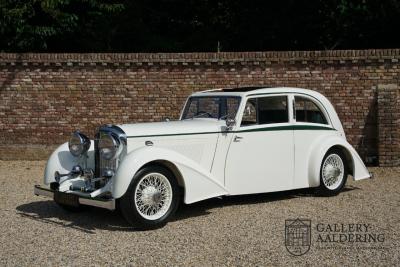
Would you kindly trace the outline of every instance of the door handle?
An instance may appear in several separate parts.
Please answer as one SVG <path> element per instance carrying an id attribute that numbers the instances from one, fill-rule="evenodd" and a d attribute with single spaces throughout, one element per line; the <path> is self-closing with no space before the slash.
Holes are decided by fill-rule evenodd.
<path id="1" fill-rule="evenodd" d="M 233 142 L 241 142 L 239 141 L 243 139 L 244 138 L 236 135 L 234 138 Z"/>

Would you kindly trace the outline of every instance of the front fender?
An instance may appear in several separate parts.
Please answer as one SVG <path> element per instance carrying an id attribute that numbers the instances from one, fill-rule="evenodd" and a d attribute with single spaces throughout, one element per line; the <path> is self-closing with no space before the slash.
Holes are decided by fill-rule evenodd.
<path id="1" fill-rule="evenodd" d="M 67 173 L 71 171 L 74 165 L 80 165 L 85 168 L 94 168 L 94 142 L 95 141 L 91 140 L 91 144 L 89 149 L 87 153 L 88 158 L 84 159 L 85 158 L 78 158 L 73 156 L 70 152 L 68 146 L 68 142 L 61 145 L 51 154 L 47 162 L 44 175 L 44 183 L 48 185 L 52 182 L 55 182 L 54 173 L 57 171 L 63 174 Z"/>
<path id="2" fill-rule="evenodd" d="M 218 196 L 227 194 L 226 189 L 213 178 L 210 172 L 207 171 L 197 163 L 190 159 L 174 151 L 168 149 L 156 147 L 142 147 L 127 154 L 120 164 L 114 178 L 112 192 L 113 198 L 120 198 L 125 194 L 134 176 L 145 164 L 157 161 L 166 161 L 174 164 L 180 173 L 183 180 L 185 193 L 184 202 L 188 204 L 198 201 Z"/>
<path id="3" fill-rule="evenodd" d="M 352 175 L 354 180 L 359 180 L 368 178 L 372 177 L 365 165 L 356 151 L 345 139 L 338 136 L 330 136 L 330 137 L 319 140 L 314 144 L 310 158 L 309 165 L 309 183 L 310 187 L 316 187 L 320 185 L 320 168 L 324 157 L 328 150 L 334 146 L 337 146 L 343 148 L 349 158 L 351 164 L 350 168 L 352 171 L 350 174 Z"/>

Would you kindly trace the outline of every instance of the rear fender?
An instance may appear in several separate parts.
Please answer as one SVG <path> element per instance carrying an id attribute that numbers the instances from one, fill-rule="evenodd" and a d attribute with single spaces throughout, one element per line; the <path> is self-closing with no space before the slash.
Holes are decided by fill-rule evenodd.
<path id="1" fill-rule="evenodd" d="M 309 183 L 310 187 L 316 187 L 320 185 L 320 167 L 321 167 L 323 158 L 330 148 L 334 147 L 338 147 L 344 150 L 349 164 L 350 173 L 353 177 L 354 180 L 358 180 L 370 178 L 371 175 L 363 162 L 358 154 L 352 146 L 344 139 L 340 137 L 336 136 L 332 136 L 318 141 L 314 144 L 310 158 L 309 165 Z"/>

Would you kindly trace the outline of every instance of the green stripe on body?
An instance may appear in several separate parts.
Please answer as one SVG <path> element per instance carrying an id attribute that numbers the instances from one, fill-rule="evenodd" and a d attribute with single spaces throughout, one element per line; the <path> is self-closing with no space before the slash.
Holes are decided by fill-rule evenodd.
<path id="1" fill-rule="evenodd" d="M 302 125 L 288 125 L 284 126 L 280 126 L 270 127 L 251 129 L 234 131 L 238 133 L 247 132 L 251 132 L 266 131 L 270 131 L 289 130 L 335 130 L 335 129 L 322 126 Z"/>
<path id="2" fill-rule="evenodd" d="M 133 138 L 154 137 L 160 137 L 175 136 L 196 135 L 212 134 L 225 133 L 234 133 L 255 132 L 270 131 L 291 130 L 331 130 L 335 131 L 335 129 L 327 127 L 322 126 L 304 125 L 286 125 L 284 126 L 279 126 L 269 127 L 250 129 L 246 129 L 234 131 L 230 131 L 224 132 L 220 131 L 216 132 L 203 132 L 185 133 L 169 134 L 149 135 L 127 136 L 127 138 Z"/>

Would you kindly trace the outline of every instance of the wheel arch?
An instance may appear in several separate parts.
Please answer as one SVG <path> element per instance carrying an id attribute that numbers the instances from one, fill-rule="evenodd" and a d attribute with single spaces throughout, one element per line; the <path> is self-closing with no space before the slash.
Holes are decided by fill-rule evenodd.
<path id="1" fill-rule="evenodd" d="M 148 162 L 141 167 L 140 168 L 138 171 L 139 171 L 144 168 L 150 166 L 154 166 L 154 165 L 163 167 L 169 170 L 174 176 L 174 177 L 177 181 L 179 186 L 183 188 L 185 188 L 185 183 L 182 175 L 180 171 L 177 166 L 173 163 L 167 160 L 163 160 L 159 159 L 160 160 L 155 160 Z"/>
<path id="2" fill-rule="evenodd" d="M 354 163 L 353 158 L 350 151 L 344 146 L 339 144 L 331 147 L 326 151 L 325 156 L 327 152 L 332 149 L 337 149 L 341 151 L 345 157 L 345 162 L 348 170 L 348 174 L 354 175 Z"/>

